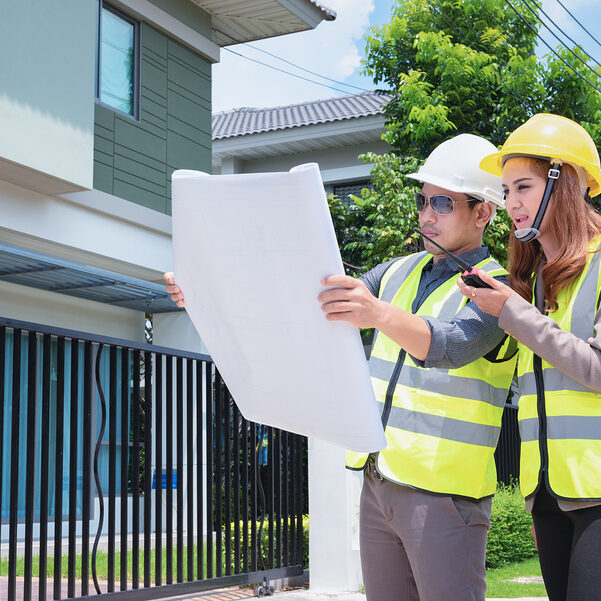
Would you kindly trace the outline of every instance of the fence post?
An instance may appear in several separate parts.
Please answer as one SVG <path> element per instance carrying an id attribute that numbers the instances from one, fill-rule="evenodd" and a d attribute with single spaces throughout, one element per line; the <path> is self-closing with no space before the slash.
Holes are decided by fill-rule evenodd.
<path id="1" fill-rule="evenodd" d="M 309 545 L 310 587 L 313 591 L 333 592 L 357 591 L 361 589 L 362 581 L 359 552 L 358 527 L 358 513 L 359 495 L 362 475 L 345 469 L 345 451 L 339 447 L 315 439 L 309 438 L 309 522 L 310 526 Z"/>

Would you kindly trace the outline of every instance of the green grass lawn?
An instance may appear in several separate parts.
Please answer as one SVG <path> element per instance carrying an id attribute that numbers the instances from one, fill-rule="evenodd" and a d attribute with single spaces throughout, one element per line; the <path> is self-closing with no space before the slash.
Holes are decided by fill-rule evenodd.
<path id="1" fill-rule="evenodd" d="M 530 596 L 531 597 L 546 597 L 545 585 L 536 583 L 529 583 L 509 582 L 509 580 L 520 577 L 529 577 L 541 575 L 538 557 L 534 557 L 522 562 L 515 563 L 497 568 L 491 568 L 487 570 L 487 598 L 510 598 Z"/>
<path id="2" fill-rule="evenodd" d="M 525 561 L 487 570 L 487 598 L 509 598 L 529 596 L 534 597 L 538 596 L 542 597 L 546 596 L 544 585 L 536 583 L 527 583 L 507 582 L 510 580 L 519 577 L 541 576 L 538 557 L 534 557 Z M 106 581 L 108 573 L 108 558 L 106 552 L 99 551 L 97 559 L 97 572 L 99 580 Z M 115 581 L 119 583 L 120 575 L 120 554 L 116 552 L 115 565 Z M 0 562 L 0 576 L 8 576 L 8 560 L 3 558 Z M 19 558 L 17 562 L 17 575 L 22 576 L 24 572 L 24 558 Z M 76 561 L 76 579 L 80 579 L 81 569 L 81 555 L 78 555 Z M 63 556 L 62 575 L 65 579 L 68 573 L 67 558 Z M 38 557 L 33 557 L 33 576 L 38 577 Z M 165 582 L 166 553 L 163 548 L 162 582 Z M 47 572 L 49 577 L 53 577 L 53 559 L 50 555 Z M 152 550 L 151 561 L 152 580 L 154 583 L 155 554 Z M 143 580 L 143 551 L 140 550 L 140 580 Z M 131 580 L 132 557 L 128 553 L 128 580 Z M 184 549 L 184 578 L 186 578 L 187 554 L 187 549 Z M 176 577 L 176 558 L 174 553 L 173 571 L 174 581 Z M 203 569 L 206 578 L 206 554 Z M 214 568 L 213 575 L 215 575 L 215 562 L 213 562 Z M 197 575 L 195 566 L 194 573 L 195 579 Z"/>
<path id="3" fill-rule="evenodd" d="M 104 551 L 98 551 L 97 556 L 96 568 L 98 579 L 104 582 L 108 577 L 108 554 Z M 115 564 L 114 568 L 115 580 L 119 581 L 121 572 L 120 565 L 121 555 L 118 551 L 115 555 Z M 139 579 L 143 582 L 144 572 L 144 552 L 140 549 L 139 556 Z M 167 556 L 164 546 L 162 552 L 162 582 L 165 583 L 166 575 Z M 24 576 L 24 557 L 18 557 L 16 566 L 17 576 Z M 52 578 L 54 574 L 54 557 L 49 554 L 46 573 Z M 68 575 L 68 556 L 62 556 L 61 574 L 65 579 Z M 81 561 L 82 557 L 79 553 L 76 557 L 75 575 L 77 580 L 81 578 Z M 8 559 L 1 559 L 0 564 L 0 576 L 8 576 Z M 39 577 L 39 557 L 35 556 L 32 562 L 32 576 Z M 154 548 L 151 552 L 151 580 L 155 582 L 155 553 Z M 184 578 L 187 579 L 187 565 L 188 561 L 187 546 L 184 550 L 182 566 L 184 571 Z M 132 554 L 129 550 L 127 563 L 128 569 L 128 581 L 132 580 Z M 174 548 L 173 557 L 173 580 L 176 581 L 177 569 L 177 556 Z M 195 545 L 194 550 L 194 579 L 198 578 L 197 569 L 197 549 Z M 205 545 L 203 561 L 203 577 L 206 577 L 206 545 Z M 213 550 L 213 577 L 216 573 L 215 550 Z M 225 575 L 225 563 L 222 563 L 223 572 Z M 90 556 L 90 579 L 91 577 L 91 554 Z"/>

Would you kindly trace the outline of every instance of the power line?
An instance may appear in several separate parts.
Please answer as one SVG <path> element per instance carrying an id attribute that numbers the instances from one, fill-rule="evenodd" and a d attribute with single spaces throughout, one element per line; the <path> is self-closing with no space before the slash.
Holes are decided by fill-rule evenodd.
<path id="1" fill-rule="evenodd" d="M 528 9 L 535 17 L 553 36 L 556 40 L 588 69 L 597 75 L 599 75 L 594 68 L 593 68 L 576 53 L 565 44 L 548 26 L 540 17 L 536 11 L 531 7 L 527 0 L 522 0 L 524 4 Z M 547 14 L 541 10 L 551 21 L 556 28 L 557 26 L 553 20 L 549 18 Z M 540 39 L 543 37 L 537 34 Z"/>
<path id="2" fill-rule="evenodd" d="M 546 18 L 552 23 L 553 23 L 557 30 L 559 31 L 566 37 L 571 41 L 574 46 L 578 48 L 588 56 L 601 68 L 601 63 L 598 62 L 589 52 L 585 51 L 580 44 L 579 44 L 571 37 L 556 24 L 553 20 L 545 11 L 541 6 L 539 9 Z"/>
<path id="3" fill-rule="evenodd" d="M 562 0 L 556 0 L 572 18 L 591 38 L 597 44 L 601 47 L 601 44 L 584 26 L 569 10 L 561 1 Z"/>
<path id="4" fill-rule="evenodd" d="M 277 55 L 247 43 L 244 43 L 244 45 L 255 50 L 263 53 L 277 59 L 294 67 L 300 70 L 335 83 L 343 85 L 352 88 L 363 91 L 371 91 L 371 90 L 361 87 L 345 83 L 320 74 L 300 66 L 288 60 L 278 56 Z"/>
<path id="5" fill-rule="evenodd" d="M 347 95 L 352 95 L 349 91 L 344 90 L 319 82 L 313 80 L 290 72 L 249 57 L 242 54 L 234 51 L 224 46 L 223 49 L 231 53 L 250 61 L 267 67 L 277 71 L 303 80 L 318 85 L 335 90 Z"/>
<path id="6" fill-rule="evenodd" d="M 223 49 L 231 53 L 250 61 L 264 66 L 274 70 L 308 82 L 340 92 L 346 95 L 354 95 L 347 90 L 343 90 L 327 84 L 319 82 L 285 70 L 252 58 L 232 50 L 224 46 Z"/>
<path id="7" fill-rule="evenodd" d="M 590 86 L 600 93 L 601 93 L 601 89 L 599 88 L 580 73 L 577 71 L 556 52 L 542 37 L 538 32 L 531 24 L 528 20 L 524 18 L 509 0 L 504 0 L 506 4 L 508 4 L 516 14 L 535 34 L 556 57 L 567 67 L 575 74 L 584 81 Z"/>

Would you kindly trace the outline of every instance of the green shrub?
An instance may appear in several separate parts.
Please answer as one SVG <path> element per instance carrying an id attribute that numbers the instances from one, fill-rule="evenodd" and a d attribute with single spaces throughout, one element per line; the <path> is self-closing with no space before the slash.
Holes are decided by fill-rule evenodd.
<path id="1" fill-rule="evenodd" d="M 309 515 L 304 515 L 302 520 L 303 536 L 303 568 L 309 568 Z M 261 548 L 266 567 L 268 567 L 269 547 L 269 521 L 266 517 L 263 527 L 261 544 Z M 295 521 L 289 517 L 288 534 L 288 544 L 291 545 L 291 534 L 290 529 L 294 528 L 294 539 L 296 545 L 296 530 Z M 249 559 L 253 555 L 250 547 L 252 539 L 251 532 L 251 522 L 248 522 L 248 555 Z M 243 534 L 244 526 L 242 520 L 240 523 L 240 556 L 244 551 L 242 547 L 243 543 Z M 231 523 L 231 545 L 233 551 L 235 544 L 235 523 Z M 274 521 L 274 533 L 273 535 L 274 555 L 276 551 L 276 525 Z M 256 522 L 256 531 L 258 535 L 260 525 L 259 521 Z M 285 518 L 282 518 L 281 531 L 283 533 Z M 232 556 L 231 561 L 232 568 L 235 569 L 233 564 L 234 560 Z M 280 566 L 279 565 L 276 558 L 276 567 Z"/>
<path id="2" fill-rule="evenodd" d="M 487 567 L 496 567 L 514 562 L 521 561 L 536 555 L 536 551 L 531 533 L 532 520 L 531 516 L 524 507 L 524 500 L 517 485 L 513 484 L 509 486 L 499 484 L 492 505 L 491 526 L 488 536 L 486 563 Z"/>

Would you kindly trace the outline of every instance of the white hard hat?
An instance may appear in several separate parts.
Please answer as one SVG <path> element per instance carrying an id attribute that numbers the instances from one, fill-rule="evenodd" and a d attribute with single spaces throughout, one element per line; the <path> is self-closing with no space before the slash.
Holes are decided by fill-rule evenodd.
<path id="1" fill-rule="evenodd" d="M 432 151 L 417 173 L 409 174 L 409 177 L 424 183 L 429 183 L 453 192 L 463 193 L 469 196 L 485 201 L 489 201 L 504 209 L 505 204 L 500 177 L 483 171 L 479 168 L 480 162 L 484 157 L 497 152 L 496 147 L 486 139 L 470 134 L 460 134 L 442 143 Z"/>

